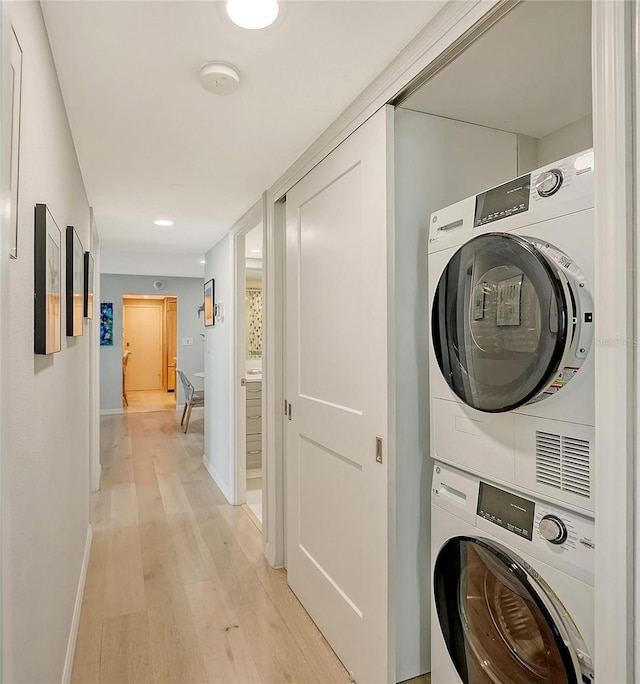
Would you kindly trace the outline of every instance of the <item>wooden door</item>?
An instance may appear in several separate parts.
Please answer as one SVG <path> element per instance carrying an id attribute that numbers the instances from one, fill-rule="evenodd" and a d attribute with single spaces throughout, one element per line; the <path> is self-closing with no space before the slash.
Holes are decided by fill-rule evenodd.
<path id="1" fill-rule="evenodd" d="M 163 336 L 162 313 L 162 300 L 142 300 L 142 302 L 133 300 L 124 304 L 124 337 L 125 351 L 131 352 L 127 368 L 127 391 L 162 389 L 162 348 Z"/>
<path id="2" fill-rule="evenodd" d="M 394 675 L 390 651 L 388 583 L 389 489 L 387 450 L 388 419 L 387 362 L 387 186 L 392 160 L 392 109 L 385 107 L 370 119 L 287 193 L 286 210 L 287 236 L 287 329 L 286 396 L 291 403 L 291 421 L 287 421 L 286 448 L 287 564 L 289 584 L 356 681 L 368 684 L 389 681 Z M 382 447 L 377 462 L 377 439 Z"/>

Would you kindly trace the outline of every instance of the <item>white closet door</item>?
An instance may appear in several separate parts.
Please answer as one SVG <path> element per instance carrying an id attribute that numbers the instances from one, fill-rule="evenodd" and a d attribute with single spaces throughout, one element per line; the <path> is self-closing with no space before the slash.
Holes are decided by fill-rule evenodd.
<path id="1" fill-rule="evenodd" d="M 389 484 L 387 450 L 388 413 L 387 362 L 387 226 L 392 160 L 392 109 L 385 106 L 300 181 L 287 195 L 287 328 L 286 397 L 292 405 L 291 421 L 286 421 L 287 515 L 287 563 L 289 584 L 356 681 L 365 684 L 390 681 L 389 632 Z M 381 463 L 376 460 L 377 439 L 382 440 Z"/>

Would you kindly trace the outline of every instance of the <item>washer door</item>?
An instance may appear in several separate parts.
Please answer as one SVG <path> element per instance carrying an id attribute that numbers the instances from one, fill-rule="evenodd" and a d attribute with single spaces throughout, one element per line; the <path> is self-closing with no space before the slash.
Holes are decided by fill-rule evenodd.
<path id="1" fill-rule="evenodd" d="M 570 646 L 571 638 L 561 616 L 562 612 L 554 609 L 557 600 L 542 580 L 536 579 L 525 569 L 522 562 L 513 558 L 502 548 L 487 540 L 464 537 L 456 537 L 449 540 L 439 552 L 434 571 L 434 595 L 439 622 L 449 654 L 464 684 L 549 684 L 576 684 L 582 681 L 577 655 Z"/>
<path id="2" fill-rule="evenodd" d="M 573 332 L 574 308 L 571 292 L 558 269 L 554 268 L 533 242 L 507 233 L 488 233 L 472 239 L 454 254 L 439 281 L 434 298 L 432 312 L 432 336 L 436 358 L 446 381 L 460 399 L 473 408 L 487 412 L 509 411 L 540 397 L 541 393 L 556 377 Z"/>

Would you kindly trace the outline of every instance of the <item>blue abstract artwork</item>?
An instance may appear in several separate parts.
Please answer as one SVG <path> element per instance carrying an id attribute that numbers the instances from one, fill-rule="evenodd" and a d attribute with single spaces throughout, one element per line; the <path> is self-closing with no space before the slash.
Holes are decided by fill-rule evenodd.
<path id="1" fill-rule="evenodd" d="M 102 302 L 100 306 L 100 312 L 101 316 L 100 321 L 100 346 L 113 346 L 114 343 L 113 338 L 113 303 Z"/>

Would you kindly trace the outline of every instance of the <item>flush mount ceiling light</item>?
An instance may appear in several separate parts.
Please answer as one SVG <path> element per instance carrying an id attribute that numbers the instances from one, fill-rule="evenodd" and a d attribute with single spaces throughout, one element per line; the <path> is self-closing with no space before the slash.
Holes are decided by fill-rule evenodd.
<path id="1" fill-rule="evenodd" d="M 228 16 L 234 23 L 242 28 L 249 29 L 262 29 L 272 24 L 277 18 L 279 11 L 277 0 L 227 0 L 226 8 Z"/>
<path id="2" fill-rule="evenodd" d="M 228 95 L 234 92 L 238 88 L 240 79 L 239 73 L 232 65 L 222 62 L 209 62 L 202 66 L 199 72 L 199 76 L 200 82 L 203 88 L 215 94 L 222 95 Z"/>
<path id="3" fill-rule="evenodd" d="M 174 225 L 174 222 L 170 220 L 166 219 L 159 219 L 154 221 L 154 224 L 158 226 L 164 226 L 168 227 Z"/>

